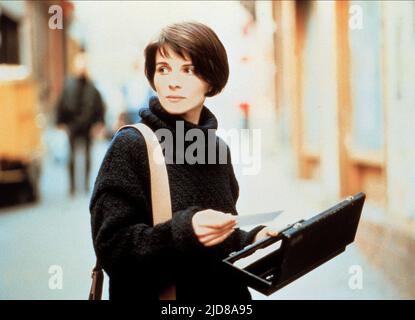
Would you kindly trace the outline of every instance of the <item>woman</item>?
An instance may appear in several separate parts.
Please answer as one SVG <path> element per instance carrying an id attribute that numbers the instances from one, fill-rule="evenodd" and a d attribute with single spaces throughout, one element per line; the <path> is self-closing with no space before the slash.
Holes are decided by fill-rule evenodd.
<path id="1" fill-rule="evenodd" d="M 171 25 L 162 30 L 157 40 L 149 44 L 145 50 L 145 74 L 158 97 L 150 100 L 149 107 L 140 110 L 141 121 L 154 131 L 167 130 L 175 137 L 171 145 L 164 144 L 173 215 L 170 221 L 152 226 L 148 155 L 143 137 L 135 129 L 125 128 L 116 134 L 106 154 L 97 177 L 90 205 L 93 238 L 95 251 L 104 269 L 110 278 L 110 299 L 157 299 L 160 291 L 176 282 L 177 300 L 194 300 L 215 299 L 240 301 L 252 299 L 248 289 L 224 269 L 221 261 L 231 253 L 267 235 L 276 235 L 271 229 L 260 226 L 248 232 L 236 228 L 235 216 L 237 212 L 235 207 L 239 192 L 228 148 L 225 164 L 214 161 L 208 162 L 209 140 L 218 151 L 221 140 L 216 136 L 207 133 L 217 129 L 218 124 L 216 118 L 204 104 L 205 98 L 218 94 L 226 84 L 229 73 L 226 51 L 215 33 L 203 24 L 191 22 Z M 177 142 L 193 128 L 207 139 L 197 139 L 197 151 L 205 151 L 198 163 L 190 163 L 186 150 L 194 141 L 184 141 L 184 145 L 180 147 Z M 173 161 L 167 161 L 167 151 L 170 147 L 173 152 Z"/>

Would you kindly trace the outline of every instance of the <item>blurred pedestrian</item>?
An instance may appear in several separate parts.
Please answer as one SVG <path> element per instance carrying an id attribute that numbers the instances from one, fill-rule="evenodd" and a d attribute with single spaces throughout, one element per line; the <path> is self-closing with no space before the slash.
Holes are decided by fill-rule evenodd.
<path id="1" fill-rule="evenodd" d="M 85 50 L 81 50 L 76 56 L 74 62 L 75 75 L 68 78 L 65 82 L 63 90 L 58 100 L 56 107 L 56 123 L 59 129 L 63 130 L 68 134 L 70 149 L 70 154 L 68 164 L 70 184 L 70 194 L 74 196 L 76 189 L 76 169 L 75 165 L 76 161 L 76 155 L 80 147 L 83 148 L 85 163 L 85 191 L 89 192 L 89 180 L 91 164 L 91 143 L 93 138 L 99 136 L 105 128 L 104 123 L 104 119 L 105 107 L 101 95 L 89 78 L 87 66 L 87 58 Z"/>

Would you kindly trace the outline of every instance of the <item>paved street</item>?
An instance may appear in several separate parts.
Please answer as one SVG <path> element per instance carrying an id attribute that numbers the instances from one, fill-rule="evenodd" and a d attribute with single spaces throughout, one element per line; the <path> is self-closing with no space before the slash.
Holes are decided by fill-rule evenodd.
<path id="1" fill-rule="evenodd" d="M 94 256 L 91 239 L 88 204 L 89 204 L 89 194 L 79 194 L 73 198 L 68 198 L 68 179 L 65 167 L 61 164 L 55 163 L 50 154 L 44 161 L 41 185 L 42 193 L 42 199 L 38 204 L 0 210 L 0 240 L 2 244 L 0 264 L 0 299 L 83 299 L 87 297 L 90 284 L 90 270 L 94 263 Z M 62 289 L 49 289 L 49 280 L 56 272 L 53 266 L 61 266 L 63 274 L 63 284 Z M 106 146 L 97 144 L 94 147 L 94 172 L 95 172 Z"/>

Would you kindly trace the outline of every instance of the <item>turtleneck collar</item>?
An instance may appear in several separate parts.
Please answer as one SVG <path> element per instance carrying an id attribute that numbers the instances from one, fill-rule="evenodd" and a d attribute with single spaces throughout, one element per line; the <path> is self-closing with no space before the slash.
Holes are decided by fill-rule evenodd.
<path id="1" fill-rule="evenodd" d="M 167 112 L 162 106 L 159 101 L 158 97 L 152 97 L 149 102 L 149 107 L 140 110 L 139 114 L 145 123 L 149 125 L 154 130 L 162 128 L 167 128 L 175 132 L 177 121 L 183 122 L 184 130 L 186 132 L 191 129 L 199 129 L 207 133 L 209 129 L 217 130 L 218 126 L 218 123 L 216 118 L 212 112 L 205 106 L 203 106 L 200 116 L 199 123 L 197 124 L 192 123 L 184 119 L 179 115 L 174 115 Z"/>
<path id="2" fill-rule="evenodd" d="M 163 133 L 161 129 L 167 129 L 173 134 L 172 145 L 167 144 L 170 142 L 164 140 L 164 146 L 163 153 L 165 154 L 167 163 L 188 163 L 185 156 L 186 150 L 192 145 L 197 149 L 196 154 L 203 149 L 204 155 L 200 158 L 205 163 L 209 162 L 208 154 L 216 148 L 216 131 L 218 127 L 218 123 L 216 118 L 212 112 L 205 106 L 202 108 L 198 125 L 184 119 L 179 115 L 173 115 L 167 112 L 161 105 L 158 98 L 155 97 L 150 100 L 148 108 L 144 108 L 139 111 L 143 123 L 149 126 L 156 134 L 161 142 Z M 189 141 L 186 134 L 192 129 L 197 129 L 202 132 L 204 139 L 199 139 L 191 133 Z M 166 154 L 166 148 L 172 148 L 172 153 Z"/>

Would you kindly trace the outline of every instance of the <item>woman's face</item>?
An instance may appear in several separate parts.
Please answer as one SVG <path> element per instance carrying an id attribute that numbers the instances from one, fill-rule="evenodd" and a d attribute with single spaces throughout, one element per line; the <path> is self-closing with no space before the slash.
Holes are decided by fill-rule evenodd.
<path id="1" fill-rule="evenodd" d="M 154 84 L 161 104 L 165 110 L 171 114 L 184 114 L 195 108 L 202 107 L 205 100 L 205 94 L 209 89 L 209 85 L 202 79 L 195 75 L 191 59 L 187 56 L 183 59 L 167 46 L 166 50 L 169 57 L 163 57 L 158 51 L 156 55 L 156 69 L 154 77 Z"/>

